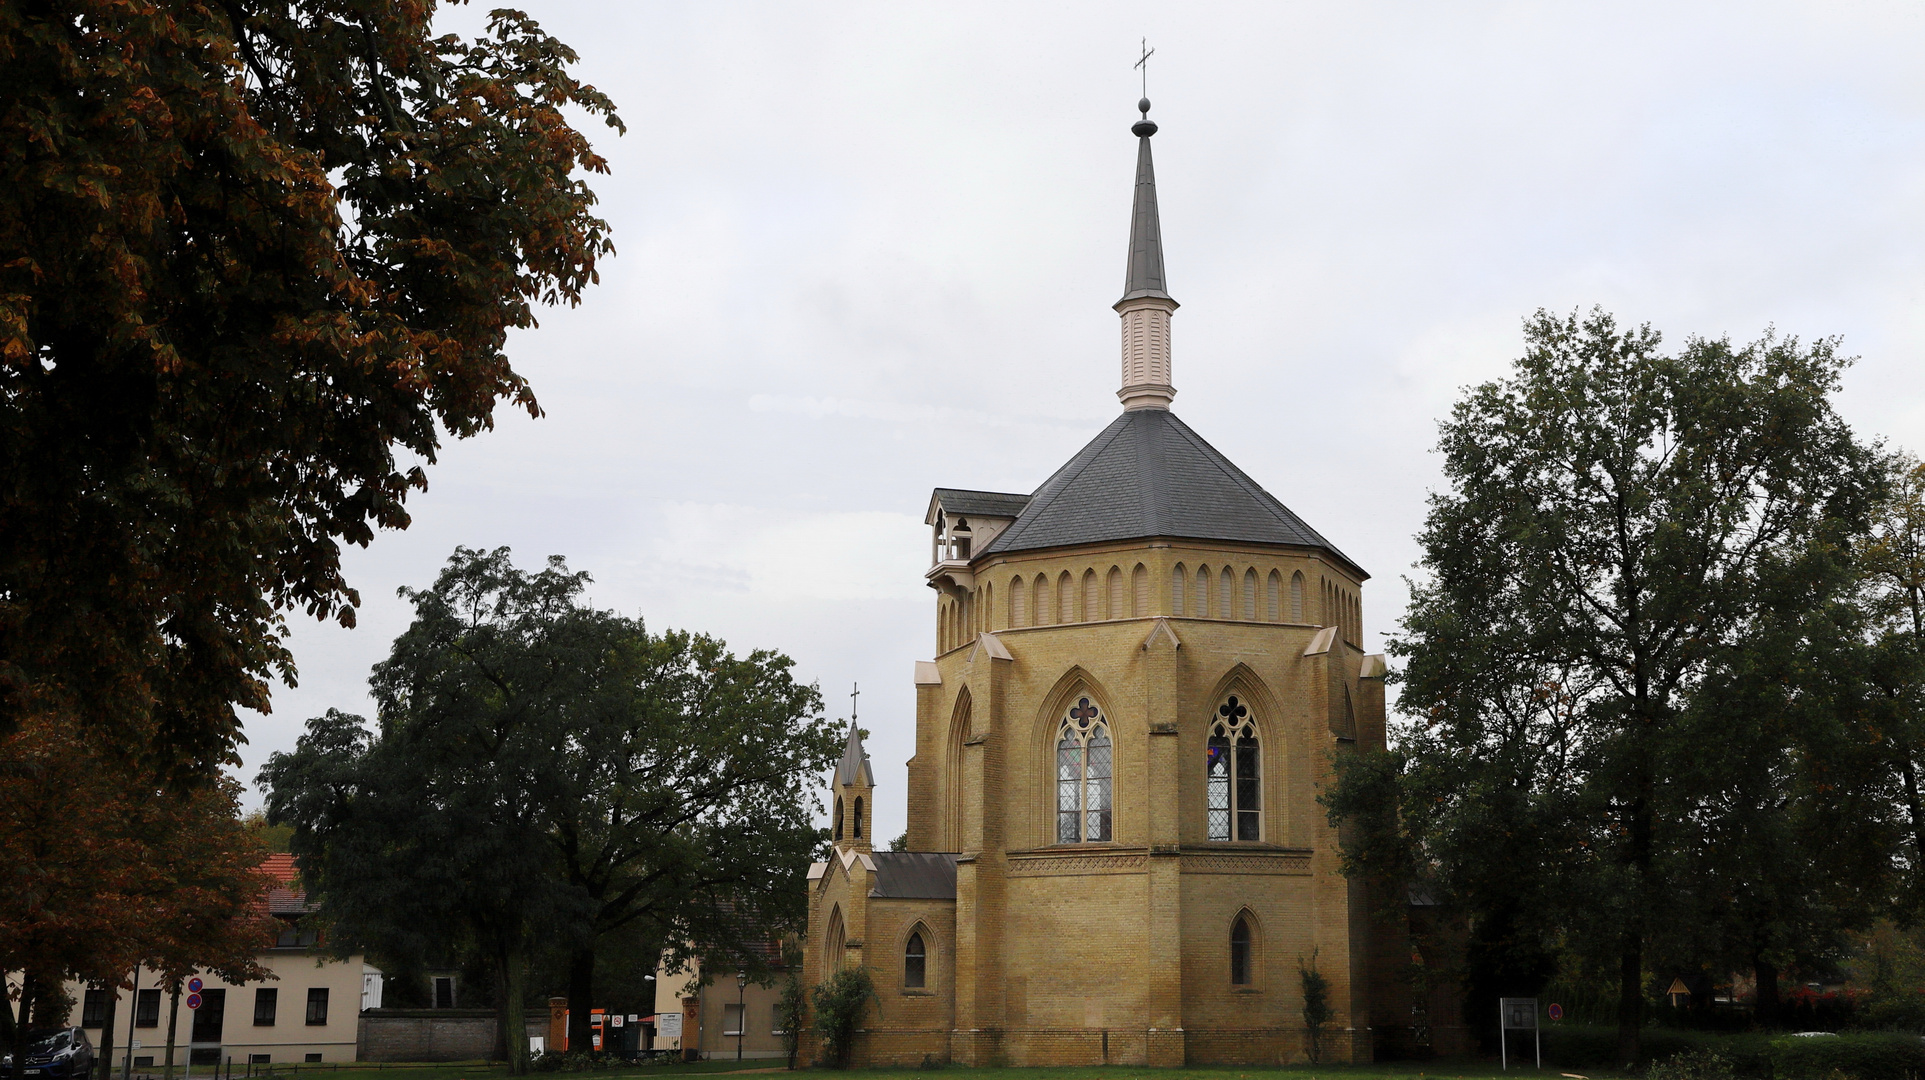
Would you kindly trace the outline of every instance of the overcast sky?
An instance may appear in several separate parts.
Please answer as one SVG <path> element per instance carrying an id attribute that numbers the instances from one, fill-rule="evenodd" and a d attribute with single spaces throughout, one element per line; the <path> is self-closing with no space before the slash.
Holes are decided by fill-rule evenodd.
<path id="1" fill-rule="evenodd" d="M 1925 64 L 1925 7 L 1894 4 L 870 4 L 746 5 L 522 0 L 545 27 L 581 52 L 580 76 L 613 95 L 630 131 L 594 133 L 614 172 L 594 182 L 619 249 L 579 309 L 550 311 L 509 346 L 548 414 L 538 422 L 504 410 L 496 432 L 447 447 L 408 529 L 346 559 L 365 601 L 356 631 L 294 622 L 300 684 L 247 724 L 246 778 L 325 707 L 370 712 L 364 680 L 411 614 L 395 588 L 427 585 L 455 546 L 508 547 L 531 569 L 552 553 L 593 574 L 595 604 L 791 655 L 842 717 L 856 680 L 878 781 L 877 835 L 903 830 L 903 762 L 914 752 L 912 662 L 934 653 L 924 508 L 935 485 L 1029 492 L 1116 414 L 1120 296 L 1131 190 L 1139 38 L 1148 37 L 1157 166 L 1174 333 L 1178 414 L 1375 576 L 1365 589 L 1366 647 L 1375 652 L 1400 615 L 1427 493 L 1439 483 L 1434 426 L 1465 386 L 1499 376 L 1517 354 L 1524 315 L 1598 305 L 1680 342 L 1685 336 L 1838 335 L 1857 357 L 1839 405 L 1861 433 L 1925 450 Z M 454 9 L 450 29 L 477 27 L 481 10 Z"/>

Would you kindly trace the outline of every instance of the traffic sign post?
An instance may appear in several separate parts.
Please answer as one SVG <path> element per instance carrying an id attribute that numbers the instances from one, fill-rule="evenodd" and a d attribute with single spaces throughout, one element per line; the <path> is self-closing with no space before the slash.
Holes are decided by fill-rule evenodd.
<path id="1" fill-rule="evenodd" d="M 1532 1030 L 1534 1037 L 1537 1067 L 1541 1069 L 1541 1036 L 1537 1019 L 1537 998 L 1500 998 L 1500 1056 L 1502 1068 L 1508 1070 L 1507 1046 L 1509 1030 Z"/>

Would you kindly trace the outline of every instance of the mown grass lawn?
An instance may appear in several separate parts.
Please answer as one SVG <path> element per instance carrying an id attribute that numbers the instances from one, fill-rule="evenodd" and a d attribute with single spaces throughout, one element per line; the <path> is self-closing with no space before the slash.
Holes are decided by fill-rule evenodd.
<path id="1" fill-rule="evenodd" d="M 1544 1070 L 1515 1066 L 1504 1072 L 1496 1063 L 1467 1058 L 1421 1062 L 1397 1062 L 1359 1065 L 1303 1065 L 1263 1068 L 1229 1066 L 1169 1068 L 1126 1066 L 1045 1068 L 975 1068 L 952 1066 L 935 1069 L 878 1068 L 853 1070 L 839 1074 L 831 1070 L 805 1070 L 816 1080 L 846 1075 L 851 1080 L 1528 1080 L 1555 1080 L 1579 1074 L 1548 1067 Z M 501 1080 L 507 1076 L 503 1067 L 476 1063 L 378 1066 L 361 1065 L 281 1067 L 268 1074 L 273 1080 L 296 1080 L 305 1075 L 317 1080 Z M 654 1064 L 581 1073 L 533 1073 L 535 1080 L 640 1080 L 686 1074 L 758 1073 L 775 1077 L 780 1070 L 780 1061 L 726 1059 L 691 1063 Z M 1618 1080 L 1620 1073 L 1589 1071 L 1580 1074 L 1588 1080 Z"/>

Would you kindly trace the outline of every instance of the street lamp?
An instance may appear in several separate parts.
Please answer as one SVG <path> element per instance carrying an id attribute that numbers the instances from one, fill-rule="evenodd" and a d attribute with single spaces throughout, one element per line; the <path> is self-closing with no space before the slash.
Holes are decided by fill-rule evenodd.
<path id="1" fill-rule="evenodd" d="M 747 977 L 745 971 L 738 971 L 737 977 L 738 989 L 738 1027 L 737 1034 L 738 1046 L 737 1061 L 741 1061 L 743 1057 L 743 1038 L 746 1028 L 745 992 Z"/>

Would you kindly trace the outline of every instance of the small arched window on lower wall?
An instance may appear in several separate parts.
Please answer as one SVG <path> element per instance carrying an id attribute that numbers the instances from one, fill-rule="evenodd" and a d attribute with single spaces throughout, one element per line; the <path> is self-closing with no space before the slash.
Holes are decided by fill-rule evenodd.
<path id="1" fill-rule="evenodd" d="M 925 989 L 927 985 L 927 939 L 919 926 L 910 934 L 904 950 L 903 979 L 903 987 L 907 990 Z"/>
<path id="2" fill-rule="evenodd" d="M 1239 913 L 1232 927 L 1230 943 L 1230 980 L 1233 986 L 1248 987 L 1255 985 L 1256 944 L 1251 921 L 1247 913 Z"/>

